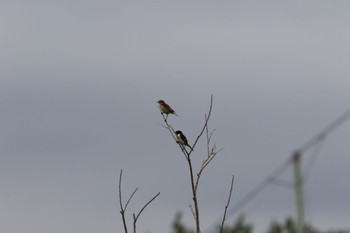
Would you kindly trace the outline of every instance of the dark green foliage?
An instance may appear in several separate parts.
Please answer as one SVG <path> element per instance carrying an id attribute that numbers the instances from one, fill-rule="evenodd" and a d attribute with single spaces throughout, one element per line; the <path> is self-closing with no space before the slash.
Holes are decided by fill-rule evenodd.
<path id="1" fill-rule="evenodd" d="M 295 227 L 296 225 L 293 219 L 289 217 L 289 218 L 286 219 L 284 223 L 279 223 L 275 221 L 272 222 L 269 227 L 266 233 L 296 233 L 296 229 Z M 350 233 L 349 231 L 343 230 L 336 230 L 324 231 L 320 231 L 310 224 L 305 224 L 304 229 L 304 233 Z"/>
<path id="2" fill-rule="evenodd" d="M 253 224 L 245 222 L 245 215 L 240 215 L 233 223 L 233 225 L 228 225 L 224 226 L 222 233 L 253 233 Z M 291 218 L 287 218 L 284 222 L 280 223 L 276 221 L 272 221 L 270 225 L 265 233 L 296 233 L 295 224 L 294 220 Z M 172 233 L 194 233 L 194 231 L 183 224 L 181 220 L 182 216 L 182 213 L 177 213 L 174 220 L 172 224 Z M 336 230 L 320 231 L 310 224 L 306 224 L 304 229 L 304 233 L 350 233 L 350 230 Z M 221 233 L 218 229 L 217 231 L 211 233 Z M 219 229 L 219 227 L 216 228 Z"/>
<path id="3" fill-rule="evenodd" d="M 224 226 L 223 233 L 252 233 L 253 231 L 253 225 L 248 223 L 245 223 L 245 217 L 244 215 L 240 215 L 237 219 L 233 224 L 233 226 Z"/>
<path id="4" fill-rule="evenodd" d="M 281 225 L 276 222 L 272 222 L 270 225 L 269 231 L 267 232 L 272 233 L 282 233 L 283 231 L 283 229 Z"/>
<path id="5" fill-rule="evenodd" d="M 172 224 L 172 233 L 194 233 L 194 230 L 191 230 L 184 225 L 184 222 L 183 224 L 181 220 L 182 218 L 182 214 L 178 212 L 177 214 L 176 212 L 175 218 Z"/>
<path id="6" fill-rule="evenodd" d="M 232 226 L 224 226 L 223 232 L 221 233 L 253 233 L 253 225 L 245 222 L 245 217 L 244 215 L 240 215 L 235 222 L 234 221 Z M 194 233 L 194 230 L 192 230 L 186 227 L 181 221 L 182 216 L 181 213 L 177 213 L 174 220 L 172 224 L 172 233 Z M 216 230 L 218 231 L 214 233 L 219 233 L 219 230 Z M 217 229 L 219 229 L 220 228 L 218 226 Z"/>

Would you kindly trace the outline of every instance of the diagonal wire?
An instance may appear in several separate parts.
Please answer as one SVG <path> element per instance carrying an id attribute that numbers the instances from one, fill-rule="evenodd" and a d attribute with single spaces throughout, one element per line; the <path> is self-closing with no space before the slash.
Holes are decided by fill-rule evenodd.
<path id="1" fill-rule="evenodd" d="M 349 109 L 341 115 L 335 120 L 332 122 L 317 134 L 301 146 L 297 151 L 301 154 L 306 151 L 310 149 L 313 145 L 325 139 L 327 135 L 333 131 L 350 118 L 350 109 Z"/>
<path id="2" fill-rule="evenodd" d="M 313 151 L 305 165 L 303 175 L 303 183 L 306 183 L 307 179 L 308 179 L 313 168 L 320 153 L 325 140 L 322 140 L 316 144 L 316 146 Z"/>
<path id="3" fill-rule="evenodd" d="M 310 139 L 300 147 L 297 151 L 298 153 L 302 154 L 312 148 L 316 145 L 305 167 L 303 176 L 303 180 L 307 180 L 316 161 L 321 150 L 323 144 L 329 134 L 336 129 L 350 118 L 350 109 L 346 111 L 333 121 L 317 134 Z"/>
<path id="4" fill-rule="evenodd" d="M 305 167 L 304 179 L 308 178 L 312 169 L 321 150 L 322 145 L 328 134 L 329 134 L 336 129 L 350 118 L 350 109 L 349 109 L 341 115 L 308 141 L 301 146 L 296 152 L 302 154 L 307 151 L 311 148 L 316 144 L 318 145 L 311 156 Z M 278 181 L 277 177 L 284 171 L 288 168 L 292 161 L 292 157 L 291 156 L 265 179 L 256 186 L 245 196 L 240 200 L 232 207 L 228 210 L 227 215 L 227 219 L 231 217 L 244 207 L 261 192 L 270 184 Z M 220 220 L 218 220 L 211 225 L 203 232 L 208 232 L 214 228 Z"/>
<path id="5" fill-rule="evenodd" d="M 291 163 L 291 159 L 287 159 L 274 171 L 266 178 L 259 184 L 254 188 L 242 199 L 235 204 L 228 212 L 228 217 L 232 216 L 236 213 L 246 205 L 262 191 L 263 191 L 266 186 L 274 182 L 277 177 L 288 168 Z"/>
<path id="6" fill-rule="evenodd" d="M 227 215 L 226 218 L 228 219 L 235 215 L 236 213 L 244 207 L 261 192 L 270 184 L 274 182 L 277 177 L 288 168 L 291 163 L 291 161 L 289 158 L 286 160 L 275 170 L 265 179 L 256 186 L 246 195 L 227 211 Z M 208 232 L 216 227 L 222 218 L 220 218 L 220 219 L 216 221 L 205 230 L 204 232 Z"/>

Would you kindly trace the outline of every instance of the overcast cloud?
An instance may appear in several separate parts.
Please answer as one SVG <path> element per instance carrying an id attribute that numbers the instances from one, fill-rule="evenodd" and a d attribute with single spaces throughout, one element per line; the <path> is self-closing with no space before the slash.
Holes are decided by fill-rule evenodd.
<path id="1" fill-rule="evenodd" d="M 140 187 L 128 213 L 137 212 L 146 201 L 159 191 L 161 195 L 146 210 L 139 220 L 139 232 L 170 233 L 170 224 L 177 211 L 184 212 L 184 222 L 193 227 L 192 218 L 188 205 L 191 201 L 190 188 L 185 161 L 176 144 L 160 124 L 162 120 L 156 105 L 156 100 L 163 99 L 174 108 L 180 117 L 168 116 L 171 124 L 185 133 L 190 143 L 195 140 L 209 106 L 210 94 L 214 94 L 214 106 L 210 127 L 215 128 L 215 141 L 219 148 L 224 148 L 205 173 L 200 188 L 200 203 L 203 230 L 222 214 L 232 173 L 236 174 L 232 203 L 236 203 L 308 140 L 349 108 L 350 92 L 350 3 L 346 1 L 222 1 L 218 2 L 158 1 L 64 1 L 4 1 L 0 2 L 0 106 L 1 110 L 0 125 L 0 232 L 56 233 L 123 232 L 117 201 L 117 180 L 120 169 L 124 169 L 124 198 L 136 187 Z M 350 122 L 346 122 L 325 140 L 305 186 L 305 202 L 306 220 L 323 229 L 336 228 L 349 228 L 350 188 L 348 180 Z M 269 186 L 242 210 L 260 233 L 274 219 L 282 220 L 287 216 L 294 216 L 294 198 L 292 190 L 276 186 Z M 200 164 L 205 149 L 201 143 L 195 150 L 194 161 Z M 292 181 L 292 170 L 288 169 L 281 178 Z M 312 149 L 303 155 L 303 164 L 310 160 Z"/>

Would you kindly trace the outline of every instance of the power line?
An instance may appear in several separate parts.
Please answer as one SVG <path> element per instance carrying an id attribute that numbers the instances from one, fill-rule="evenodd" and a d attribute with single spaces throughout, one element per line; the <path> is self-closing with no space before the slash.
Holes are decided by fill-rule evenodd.
<path id="1" fill-rule="evenodd" d="M 276 181 L 278 176 L 288 168 L 291 163 L 291 159 L 288 159 L 285 161 L 265 179 L 261 182 L 239 201 L 232 207 L 227 211 L 226 219 L 228 219 L 234 215 L 240 210 L 244 207 L 261 192 L 265 189 L 265 187 L 272 183 Z M 213 223 L 210 227 L 209 227 L 203 232 L 207 232 L 217 226 L 220 221 L 222 218 Z"/>
<path id="2" fill-rule="evenodd" d="M 305 181 L 309 176 L 314 165 L 320 153 L 323 144 L 329 134 L 336 129 L 350 118 L 350 109 L 347 110 L 347 111 L 342 114 L 317 134 L 310 139 L 300 147 L 297 151 L 298 153 L 302 154 L 311 148 L 315 145 L 317 146 L 314 150 L 308 161 L 305 166 L 303 177 Z"/>
<path id="3" fill-rule="evenodd" d="M 314 148 L 313 152 L 310 156 L 309 160 L 306 163 L 306 164 L 304 168 L 303 177 L 303 183 L 306 183 L 307 179 L 308 179 L 313 168 L 319 155 L 321 151 L 322 145 L 323 147 L 324 140 L 317 143 L 315 148 Z"/>
<path id="4" fill-rule="evenodd" d="M 304 179 L 307 179 L 316 160 L 321 150 L 322 145 L 327 136 L 350 118 L 350 109 L 349 109 L 341 115 L 335 120 L 328 125 L 322 130 L 301 146 L 293 155 L 297 153 L 301 155 L 302 154 L 311 148 L 316 144 L 318 145 L 307 164 L 306 165 L 306 172 L 304 175 Z M 245 196 L 232 207 L 228 210 L 226 218 L 230 218 L 231 217 L 244 207 L 270 184 L 274 183 L 283 185 L 288 187 L 289 183 L 282 181 L 277 178 L 280 174 L 288 168 L 292 161 L 293 157 L 291 155 L 287 160 L 283 162 L 280 166 L 265 179 L 256 186 Z M 207 232 L 215 227 L 220 220 L 216 220 L 211 226 L 207 228 L 204 232 Z"/>
<path id="5" fill-rule="evenodd" d="M 264 190 L 264 188 L 275 181 L 279 175 L 287 169 L 291 163 L 291 159 L 289 159 L 285 161 L 274 171 L 265 179 L 261 182 L 254 188 L 243 198 L 239 201 L 232 207 L 229 209 L 228 214 L 228 218 L 235 214 L 237 212 L 245 206 L 253 199 L 262 191 Z"/>
<path id="6" fill-rule="evenodd" d="M 350 109 L 349 109 L 341 115 L 335 120 L 332 122 L 317 134 L 301 146 L 297 151 L 301 154 L 309 149 L 315 144 L 319 142 L 324 140 L 327 136 L 329 134 L 333 131 L 350 118 Z"/>

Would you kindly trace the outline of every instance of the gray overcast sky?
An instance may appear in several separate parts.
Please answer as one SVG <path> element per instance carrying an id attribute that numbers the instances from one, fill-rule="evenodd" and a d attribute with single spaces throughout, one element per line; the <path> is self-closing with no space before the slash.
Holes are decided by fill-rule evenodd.
<path id="1" fill-rule="evenodd" d="M 190 188 L 185 160 L 165 130 L 159 124 L 163 122 L 155 102 L 163 98 L 174 108 L 180 117 L 168 117 L 172 125 L 184 132 L 191 144 L 201 128 L 204 116 L 209 106 L 210 95 L 214 94 L 214 108 L 210 126 L 216 129 L 215 138 L 218 147 L 224 149 L 204 174 L 200 189 L 200 200 L 203 231 L 222 213 L 232 172 L 236 176 L 232 204 L 236 203 L 301 145 L 350 107 L 350 1 L 125 1 L 111 0 L 39 1 L 3 0 L 0 4 L 0 106 L 1 110 L 0 123 L 0 231 L 10 233 L 123 232 L 117 202 L 117 179 L 120 169 L 124 169 L 124 198 L 136 187 L 140 187 L 128 214 L 135 212 L 155 193 L 161 192 L 160 196 L 144 213 L 139 222 L 140 232 L 161 233 L 170 232 L 170 224 L 177 210 L 183 212 L 185 223 L 193 225 L 188 205 L 191 201 Z M 322 229 L 349 228 L 350 215 L 349 156 L 350 121 L 329 135 L 325 142 L 305 186 L 306 219 Z M 270 186 L 243 210 L 259 232 L 273 219 L 283 219 L 294 214 L 293 191 L 280 187 Z M 199 144 L 193 156 L 198 166 L 204 151 L 203 144 Z M 281 176 L 290 181 L 292 172 L 290 168 Z M 303 155 L 303 162 L 308 162 L 311 151 Z"/>

